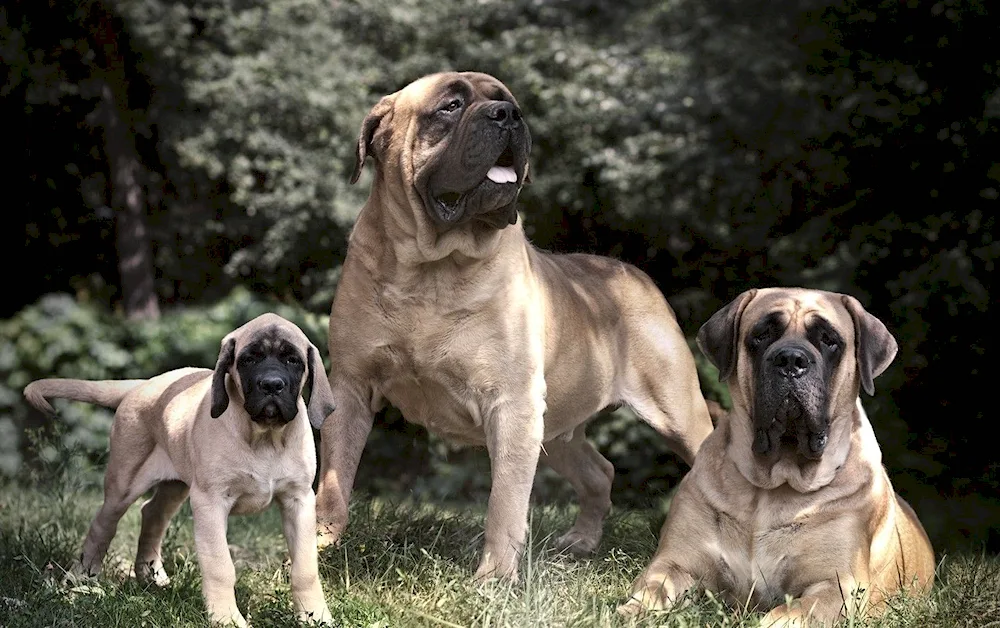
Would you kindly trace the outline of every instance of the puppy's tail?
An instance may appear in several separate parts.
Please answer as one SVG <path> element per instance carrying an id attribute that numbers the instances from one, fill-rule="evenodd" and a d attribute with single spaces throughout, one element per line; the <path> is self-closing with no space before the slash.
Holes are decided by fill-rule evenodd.
<path id="1" fill-rule="evenodd" d="M 59 398 L 80 401 L 115 409 L 129 392 L 149 380 L 115 380 L 93 381 L 73 379 L 50 378 L 33 381 L 26 386 L 23 393 L 28 402 L 39 411 L 53 417 L 58 414 L 46 398 Z"/>

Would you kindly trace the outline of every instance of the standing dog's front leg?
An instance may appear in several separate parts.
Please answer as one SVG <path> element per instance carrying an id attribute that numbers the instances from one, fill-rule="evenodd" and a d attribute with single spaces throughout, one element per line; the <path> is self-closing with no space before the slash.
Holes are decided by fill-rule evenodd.
<path id="1" fill-rule="evenodd" d="M 518 579 L 518 566 L 527 533 L 527 523 L 530 495 L 539 457 L 544 427 L 543 423 L 544 403 L 540 398 L 517 408 L 502 406 L 490 413 L 485 421 L 486 441 L 491 463 L 492 484 L 487 509 L 484 553 L 475 576 L 480 581 L 493 577 Z"/>
<path id="2" fill-rule="evenodd" d="M 331 623 L 332 618 L 324 597 L 318 572 L 318 553 L 316 539 L 315 497 L 310 487 L 306 486 L 304 491 L 279 497 L 283 529 L 291 560 L 291 587 L 293 602 L 301 620 Z"/>
<path id="3" fill-rule="evenodd" d="M 190 498 L 192 509 L 196 550 L 203 580 L 203 593 L 210 622 L 222 624 L 233 624 L 244 628 L 247 623 L 237 606 L 234 589 L 236 580 L 235 568 L 228 548 L 227 537 L 227 523 L 231 504 L 220 495 L 212 495 L 200 490 L 192 490 Z"/>
<path id="4" fill-rule="evenodd" d="M 320 478 L 317 495 L 316 511 L 318 522 L 318 544 L 321 548 L 338 541 L 347 524 L 349 502 L 355 477 L 365 445 L 373 424 L 374 416 L 370 400 L 333 382 L 333 391 L 338 403 L 337 409 L 326 419 L 321 428 Z"/>

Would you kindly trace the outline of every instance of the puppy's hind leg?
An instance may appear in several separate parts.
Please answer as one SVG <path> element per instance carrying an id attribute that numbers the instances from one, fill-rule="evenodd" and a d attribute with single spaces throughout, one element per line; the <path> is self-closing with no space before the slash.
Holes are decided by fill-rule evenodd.
<path id="1" fill-rule="evenodd" d="M 156 481 L 150 474 L 146 464 L 150 447 L 144 447 L 145 443 L 126 443 L 131 447 L 126 454 L 122 453 L 122 447 L 116 447 L 113 438 L 107 473 L 104 484 L 104 501 L 93 521 L 85 538 L 78 568 L 87 576 L 95 576 L 100 573 L 103 561 L 110 544 L 116 533 L 120 519 L 135 500 L 153 486 Z"/>
<path id="2" fill-rule="evenodd" d="M 585 438 L 585 426 L 577 427 L 571 440 L 567 442 L 558 438 L 546 443 L 540 460 L 549 466 L 570 483 L 576 492 L 580 506 L 580 511 L 571 529 L 556 540 L 556 546 L 561 550 L 566 550 L 578 555 L 587 555 L 597 548 L 603 532 L 603 521 L 611 507 L 611 491 L 615 468 Z"/>
<path id="3" fill-rule="evenodd" d="M 168 585 L 170 581 L 163 568 L 161 548 L 164 535 L 172 518 L 187 498 L 189 493 L 189 487 L 181 481 L 165 481 L 156 486 L 153 496 L 142 505 L 142 523 L 135 563 L 135 572 L 137 577 L 162 587 Z"/>

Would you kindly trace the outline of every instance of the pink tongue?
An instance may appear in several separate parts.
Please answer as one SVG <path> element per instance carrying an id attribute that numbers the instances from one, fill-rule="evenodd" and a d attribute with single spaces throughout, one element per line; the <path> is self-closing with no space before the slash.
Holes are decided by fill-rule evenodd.
<path id="1" fill-rule="evenodd" d="M 486 175 L 488 179 L 496 183 L 515 183 L 517 179 L 516 173 L 514 171 L 511 167 L 492 166 Z"/>

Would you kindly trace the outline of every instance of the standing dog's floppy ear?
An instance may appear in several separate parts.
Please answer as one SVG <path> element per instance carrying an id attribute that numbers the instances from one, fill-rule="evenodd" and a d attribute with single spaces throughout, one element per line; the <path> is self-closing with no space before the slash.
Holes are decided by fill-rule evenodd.
<path id="1" fill-rule="evenodd" d="M 742 293 L 728 304 L 714 314 L 710 318 L 699 330 L 696 340 L 700 349 L 719 370 L 719 382 L 726 382 L 735 367 L 738 353 L 739 331 L 740 322 L 743 312 L 756 293 L 755 288 Z"/>
<path id="2" fill-rule="evenodd" d="M 349 183 L 353 184 L 357 182 L 363 169 L 366 156 L 370 154 L 377 159 L 384 149 L 389 140 L 388 130 L 384 129 L 381 133 L 377 132 L 384 118 L 391 116 L 395 100 L 395 94 L 382 97 L 367 115 L 363 121 L 356 148 L 356 163 Z"/>
<path id="3" fill-rule="evenodd" d="M 235 357 L 235 338 L 228 336 L 223 339 L 221 349 L 213 375 L 211 391 L 211 406 L 210 413 L 213 418 L 219 418 L 227 408 L 230 400 L 226 387 L 226 375 L 233 365 Z"/>
<path id="4" fill-rule="evenodd" d="M 897 342 L 882 322 L 876 317 L 867 312 L 857 299 L 848 295 L 842 295 L 842 302 L 853 318 L 855 333 L 855 349 L 858 372 L 861 386 L 868 395 L 874 395 L 873 379 L 882 373 L 893 360 L 898 350 Z"/>
<path id="5" fill-rule="evenodd" d="M 326 417 L 335 410 L 336 405 L 327 375 L 318 350 L 314 345 L 310 344 L 308 350 L 308 367 L 307 384 L 310 390 L 310 397 L 307 401 L 307 412 L 311 425 L 316 429 L 320 429 Z"/>

